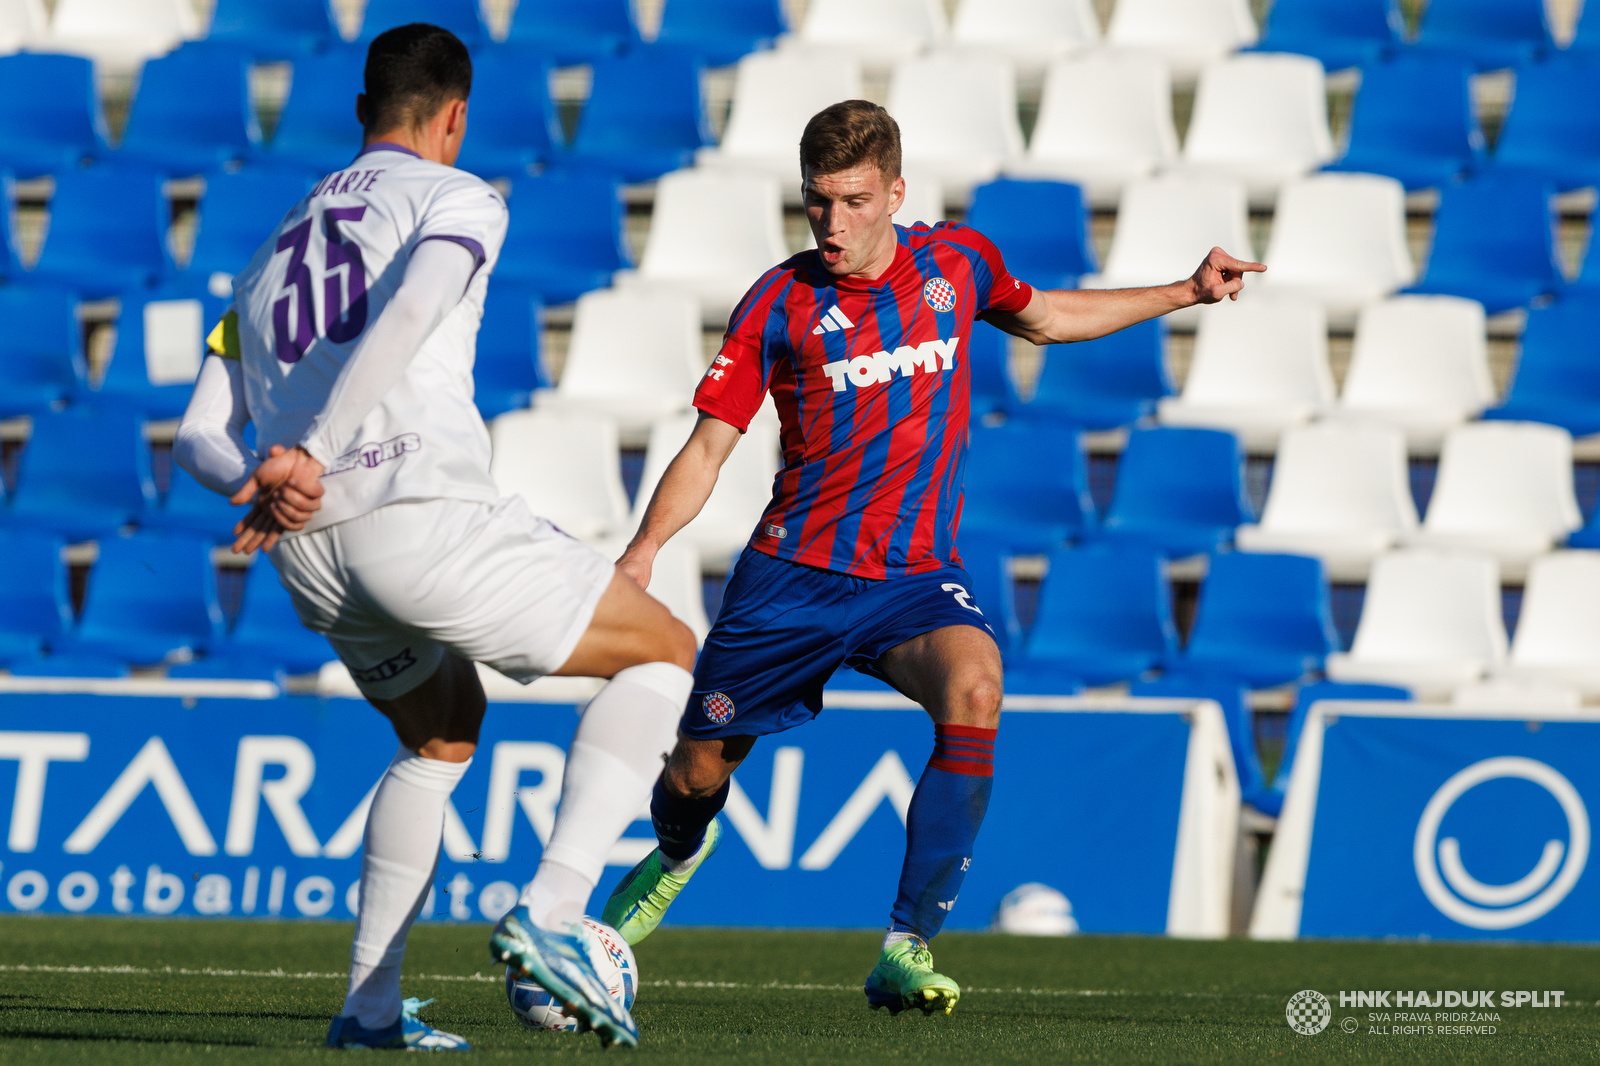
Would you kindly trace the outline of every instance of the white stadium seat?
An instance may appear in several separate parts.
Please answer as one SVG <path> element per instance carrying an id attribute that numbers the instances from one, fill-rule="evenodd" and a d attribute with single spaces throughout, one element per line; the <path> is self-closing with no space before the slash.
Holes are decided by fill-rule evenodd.
<path id="1" fill-rule="evenodd" d="M 1406 239 L 1405 191 L 1401 183 L 1387 176 L 1355 173 L 1319 173 L 1287 183 L 1280 191 L 1265 259 L 1269 271 L 1253 280 L 1261 292 L 1289 292 L 1321 301 L 1335 326 L 1349 328 L 1360 309 L 1413 282 L 1415 274 Z"/>
<path id="2" fill-rule="evenodd" d="M 884 68 L 944 41 L 949 32 L 942 0 L 810 0 L 798 36 L 798 44 L 821 45 L 848 49 L 870 66 Z"/>
<path id="3" fill-rule="evenodd" d="M 0 0 L 0 54 L 10 54 L 32 45 L 45 43 L 48 23 L 42 0 Z"/>
<path id="4" fill-rule="evenodd" d="M 1500 674 L 1506 678 L 1571 685 L 1590 695 L 1600 694 L 1600 551 L 1562 550 L 1536 559 L 1529 568 L 1521 610 L 1508 662 Z"/>
<path id="5" fill-rule="evenodd" d="M 1274 451 L 1281 433 L 1324 412 L 1333 402 L 1334 386 L 1328 363 L 1326 316 L 1320 306 L 1307 301 L 1261 297 L 1252 300 L 1226 301 L 1202 308 L 1192 362 L 1180 396 L 1163 399 L 1158 406 L 1158 419 L 1165 424 L 1203 426 L 1229 430 L 1240 435 L 1248 451 Z"/>
<path id="6" fill-rule="evenodd" d="M 1117 0 L 1106 33 L 1106 44 L 1113 50 L 1132 50 L 1156 56 L 1170 67 L 1175 82 L 1183 86 L 1191 85 L 1206 64 L 1255 42 L 1258 34 L 1247 0 Z"/>
<path id="7" fill-rule="evenodd" d="M 932 225 L 948 218 L 944 206 L 944 194 L 940 182 L 930 174 L 919 172 L 907 172 L 903 174 L 906 182 L 905 196 L 900 209 L 891 219 L 898 225 L 907 226 L 922 222 Z"/>
<path id="8" fill-rule="evenodd" d="M 954 44 L 965 49 L 994 51 L 1010 60 L 1018 70 L 1035 78 L 1051 60 L 1096 46 L 1101 36 L 1099 23 L 1090 0 L 962 0 L 953 19 L 951 37 Z"/>
<path id="9" fill-rule="evenodd" d="M 1582 711 L 1582 693 L 1574 686 L 1551 682 L 1496 678 L 1456 687 L 1451 699 L 1451 705 L 1460 709 L 1506 712 L 1529 712 L 1543 716 L 1573 714 Z"/>
<path id="10" fill-rule="evenodd" d="M 1436 484 L 1421 528 L 1409 538 L 1411 543 L 1426 546 L 1475 550 L 1495 558 L 1502 574 L 1512 581 L 1523 578 L 1529 563 L 1582 524 L 1573 489 L 1573 456 L 1571 436 L 1560 427 L 1528 422 L 1481 422 L 1461 426 L 1447 435 L 1441 455 Z"/>
<path id="11" fill-rule="evenodd" d="M 1225 175 L 1244 181 L 1254 204 L 1271 206 L 1281 185 L 1329 162 L 1334 153 L 1327 117 L 1325 78 L 1320 62 L 1309 57 L 1285 54 L 1247 54 L 1214 63 L 1202 72 L 1183 149 L 1183 167 L 1191 171 Z"/>
<path id="12" fill-rule="evenodd" d="M 194 5 L 188 0 L 58 0 L 50 26 L 49 39 L 40 45 L 50 50 L 85 56 L 114 69 L 135 69 L 146 59 L 166 53 L 183 42 L 200 36 L 200 28 Z"/>
<path id="13" fill-rule="evenodd" d="M 1311 555 L 1320 558 L 1330 581 L 1365 582 L 1373 560 L 1417 528 L 1418 518 L 1408 484 L 1404 438 L 1398 430 L 1382 426 L 1323 422 L 1283 432 L 1260 525 L 1239 526 L 1235 541 L 1241 550 Z"/>
<path id="14" fill-rule="evenodd" d="M 675 292 L 642 288 L 588 292 L 577 301 L 569 349 L 558 385 L 535 394 L 535 405 L 542 409 L 579 412 L 613 418 L 627 431 L 644 432 L 656 419 L 688 409 L 704 368 L 698 307 L 692 298 Z"/>
<path id="15" fill-rule="evenodd" d="M 492 447 L 491 474 L 503 495 L 521 495 L 533 513 L 549 520 L 571 535 L 592 543 L 627 535 L 628 506 L 620 475 L 619 440 L 616 424 L 607 419 L 580 413 L 521 410 L 496 417 L 491 426 Z"/>
<path id="16" fill-rule="evenodd" d="M 897 63 L 889 86 L 888 109 L 900 126 L 904 164 L 909 170 L 929 173 L 940 181 L 947 203 L 965 206 L 974 186 L 990 180 L 1022 155 L 1024 145 L 1017 114 L 1014 72 L 1008 62 L 991 56 L 944 53 Z"/>
<path id="17" fill-rule="evenodd" d="M 1495 394 L 1488 363 L 1484 308 L 1475 301 L 1447 295 L 1400 295 L 1364 308 L 1358 318 L 1352 356 L 1337 407 L 1340 417 L 1393 425 L 1405 431 L 1411 450 L 1436 454 L 1446 434 L 1494 402 Z"/>
<path id="18" fill-rule="evenodd" d="M 1352 651 L 1328 656 L 1325 673 L 1334 681 L 1391 684 L 1411 688 L 1420 699 L 1440 698 L 1498 668 L 1506 659 L 1507 639 L 1501 613 L 1499 574 L 1493 559 L 1480 555 L 1406 549 L 1381 556 L 1374 562 Z"/>
<path id="19" fill-rule="evenodd" d="M 1096 206 L 1113 206 L 1128 183 L 1146 177 L 1171 164 L 1178 156 L 1178 142 L 1173 121 L 1171 82 L 1165 66 L 1149 57 L 1100 53 L 1056 61 L 1047 70 L 1036 124 L 1024 158 L 1007 169 L 1017 176 L 1059 179 L 1079 183 Z"/>
<path id="20" fill-rule="evenodd" d="M 842 50 L 796 48 L 752 53 L 739 61 L 732 108 L 720 146 L 699 151 L 696 166 L 752 171 L 778 179 L 786 203 L 799 204 L 801 197 L 797 146 L 806 123 L 817 112 L 834 103 L 863 96 L 861 64 L 855 56 Z"/>

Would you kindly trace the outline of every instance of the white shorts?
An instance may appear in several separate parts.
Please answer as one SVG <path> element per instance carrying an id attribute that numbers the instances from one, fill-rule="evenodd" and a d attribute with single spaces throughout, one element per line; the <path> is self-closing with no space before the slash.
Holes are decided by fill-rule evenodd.
<path id="1" fill-rule="evenodd" d="M 396 502 L 322 529 L 281 540 L 270 555 L 304 625 L 325 635 L 366 697 L 392 700 L 433 675 L 448 650 L 525 684 L 560 667 L 576 647 L 614 573 L 614 563 L 531 512 L 519 496 L 489 504 L 453 499 Z"/>

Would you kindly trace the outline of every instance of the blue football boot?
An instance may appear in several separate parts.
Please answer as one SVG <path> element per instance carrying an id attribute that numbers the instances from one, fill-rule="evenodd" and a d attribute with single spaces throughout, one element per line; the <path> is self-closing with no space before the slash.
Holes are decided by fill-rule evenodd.
<path id="1" fill-rule="evenodd" d="M 628 1010 L 612 998 L 589 959 L 582 932 L 558 932 L 540 929 L 532 921 L 525 906 L 519 905 L 501 919 L 490 938 L 491 957 L 510 966 L 551 993 L 567 1010 L 577 1017 L 581 1027 L 594 1030 L 605 1048 L 616 1042 L 631 1048 L 638 1045 L 638 1030 Z"/>
<path id="2" fill-rule="evenodd" d="M 422 1002 L 413 997 L 403 1000 L 401 1016 L 391 1025 L 380 1029 L 365 1029 L 354 1016 L 336 1016 L 331 1022 L 326 1041 L 328 1047 L 344 1049 L 376 1049 L 462 1051 L 470 1050 L 470 1045 L 462 1037 L 438 1030 L 419 1020 L 416 1015 L 421 1008 L 433 1003 L 433 998 Z"/>

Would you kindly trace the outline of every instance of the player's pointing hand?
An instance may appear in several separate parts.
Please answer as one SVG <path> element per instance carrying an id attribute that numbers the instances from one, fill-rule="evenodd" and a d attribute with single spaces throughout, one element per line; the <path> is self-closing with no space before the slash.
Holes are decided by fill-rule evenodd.
<path id="1" fill-rule="evenodd" d="M 1260 263 L 1236 259 L 1219 247 L 1214 247 L 1197 269 L 1191 279 L 1195 292 L 1196 302 L 1203 304 L 1217 303 L 1225 297 L 1235 299 L 1243 286 L 1245 274 L 1251 272 L 1264 272 L 1267 268 Z"/>

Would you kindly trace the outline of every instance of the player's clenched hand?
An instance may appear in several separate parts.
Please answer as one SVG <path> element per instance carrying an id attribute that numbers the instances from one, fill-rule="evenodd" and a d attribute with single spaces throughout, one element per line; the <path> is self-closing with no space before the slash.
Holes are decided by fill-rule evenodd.
<path id="1" fill-rule="evenodd" d="M 643 589 L 647 589 L 651 576 L 655 551 L 642 544 L 631 544 L 617 562 L 617 568 L 629 577 Z"/>
<path id="2" fill-rule="evenodd" d="M 1262 272 L 1267 269 L 1264 264 L 1234 258 L 1220 247 L 1214 247 L 1197 269 L 1191 279 L 1197 303 L 1210 304 L 1218 302 L 1225 298 L 1236 299 L 1238 292 L 1242 289 L 1244 274 L 1251 272 Z"/>
<path id="3" fill-rule="evenodd" d="M 320 507 L 323 488 L 319 481 L 323 466 L 301 448 L 286 449 L 274 444 L 269 454 L 230 502 L 237 504 L 253 502 L 251 512 L 234 528 L 236 553 L 247 554 L 257 549 L 270 550 L 283 532 L 302 529 Z"/>

